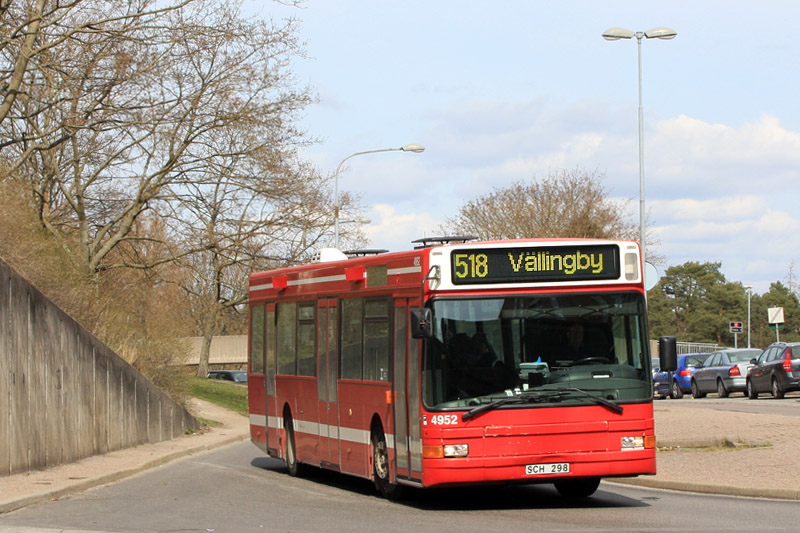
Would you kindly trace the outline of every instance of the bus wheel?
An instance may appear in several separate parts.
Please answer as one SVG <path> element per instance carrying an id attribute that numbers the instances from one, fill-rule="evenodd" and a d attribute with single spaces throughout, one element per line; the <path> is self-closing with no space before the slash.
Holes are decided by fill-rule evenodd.
<path id="1" fill-rule="evenodd" d="M 590 496 L 596 491 L 600 482 L 600 477 L 592 477 L 594 478 L 571 479 L 554 482 L 554 486 L 561 496 L 568 498 L 582 498 Z"/>
<path id="2" fill-rule="evenodd" d="M 373 428 L 371 440 L 372 444 L 372 455 L 374 483 L 377 490 L 383 497 L 390 499 L 397 499 L 402 495 L 403 487 L 390 481 L 390 471 L 388 449 L 384 433 L 381 427 Z"/>
<path id="3" fill-rule="evenodd" d="M 284 417 L 285 443 L 285 453 L 284 455 L 288 470 L 289 475 L 293 477 L 299 477 L 302 473 L 301 465 L 297 462 L 295 439 L 291 414 L 287 412 Z"/>

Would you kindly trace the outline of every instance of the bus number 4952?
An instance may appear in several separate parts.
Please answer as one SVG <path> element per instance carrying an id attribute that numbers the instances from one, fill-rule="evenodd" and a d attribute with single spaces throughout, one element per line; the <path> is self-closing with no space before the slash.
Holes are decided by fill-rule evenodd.
<path id="1" fill-rule="evenodd" d="M 454 414 L 438 414 L 431 417 L 431 423 L 434 425 L 456 425 L 458 422 L 458 416 Z"/>

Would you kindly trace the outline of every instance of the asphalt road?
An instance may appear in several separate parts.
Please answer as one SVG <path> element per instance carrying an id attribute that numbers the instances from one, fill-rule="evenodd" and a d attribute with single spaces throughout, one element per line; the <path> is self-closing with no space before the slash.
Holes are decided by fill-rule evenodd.
<path id="1" fill-rule="evenodd" d="M 619 485 L 604 481 L 593 498 L 574 501 L 562 499 L 550 485 L 502 487 L 485 487 L 412 492 L 407 500 L 397 503 L 379 499 L 368 481 L 319 470 L 306 479 L 289 478 L 282 462 L 266 457 L 247 441 L 185 458 L 121 481 L 4 515 L 0 520 L 0 531 L 22 533 L 79 530 L 113 532 L 142 531 L 154 532 L 181 531 L 240 532 L 303 531 L 379 531 L 383 532 L 434 531 L 661 531 L 796 531 L 800 518 L 800 503 L 796 502 L 702 495 Z"/>
<path id="2" fill-rule="evenodd" d="M 790 392 L 782 399 L 775 399 L 767 394 L 761 394 L 758 399 L 752 400 L 738 393 L 726 398 L 720 398 L 716 395 L 709 395 L 704 398 L 695 399 L 688 395 L 680 399 L 664 399 L 655 400 L 654 406 L 667 405 L 677 402 L 681 407 L 692 408 L 707 408 L 739 412 L 786 415 L 786 416 L 800 416 L 800 392 Z"/>

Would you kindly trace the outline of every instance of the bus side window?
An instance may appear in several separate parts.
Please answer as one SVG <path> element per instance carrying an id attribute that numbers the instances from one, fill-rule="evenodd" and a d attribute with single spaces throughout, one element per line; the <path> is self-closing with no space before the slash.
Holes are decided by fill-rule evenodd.
<path id="1" fill-rule="evenodd" d="M 316 361 L 315 350 L 316 328 L 315 322 L 316 308 L 316 302 L 304 303 L 299 304 L 298 324 L 297 375 L 304 376 L 316 376 Z"/>
<path id="2" fill-rule="evenodd" d="M 265 305 L 260 305 L 251 307 L 250 312 L 250 373 L 260 374 L 264 372 L 265 349 L 264 342 L 265 310 Z"/>
<path id="3" fill-rule="evenodd" d="M 363 379 L 375 381 L 389 381 L 389 359 L 390 339 L 389 314 L 390 300 L 385 297 L 368 299 L 365 301 L 364 338 L 364 372 Z"/>
<path id="4" fill-rule="evenodd" d="M 297 375 L 296 360 L 296 347 L 297 305 L 295 302 L 277 304 L 277 320 L 278 324 L 277 331 L 277 373 L 284 375 Z"/>
<path id="5" fill-rule="evenodd" d="M 341 372 L 341 379 L 362 379 L 363 372 L 362 367 L 363 363 L 362 356 L 363 334 L 363 298 L 348 298 L 342 300 L 342 314 L 341 318 L 342 336 L 341 351 L 342 355 Z"/>

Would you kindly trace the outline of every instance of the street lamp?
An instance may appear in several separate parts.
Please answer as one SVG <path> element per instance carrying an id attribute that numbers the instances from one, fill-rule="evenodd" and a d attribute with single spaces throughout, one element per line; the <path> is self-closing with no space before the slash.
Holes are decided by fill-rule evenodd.
<path id="1" fill-rule="evenodd" d="M 607 30 L 602 34 L 603 38 L 610 41 L 637 38 L 638 58 L 638 97 L 639 101 L 638 114 L 639 159 L 640 203 L 639 209 L 640 219 L 640 239 L 642 263 L 645 264 L 645 212 L 644 189 L 644 158 L 643 125 L 642 82 L 642 62 L 641 41 L 643 37 L 648 39 L 655 38 L 665 40 L 673 39 L 677 35 L 676 31 L 666 27 L 659 27 L 643 32 L 614 27 Z"/>
<path id="2" fill-rule="evenodd" d="M 424 146 L 417 144 L 407 144 L 397 148 L 387 148 L 364 151 L 353 153 L 342 160 L 337 167 L 334 175 L 335 181 L 335 191 L 334 226 L 335 233 L 334 246 L 337 250 L 339 247 L 339 200 L 338 181 L 340 172 L 345 162 L 350 158 L 361 155 L 383 152 L 399 151 L 415 153 L 421 153 L 425 150 Z"/>
<path id="3" fill-rule="evenodd" d="M 751 298 L 753 286 L 751 285 L 746 285 L 745 287 L 747 295 L 748 301 L 747 324 L 747 334 L 748 348 L 751 348 L 750 333 L 750 324 L 751 302 Z"/>

